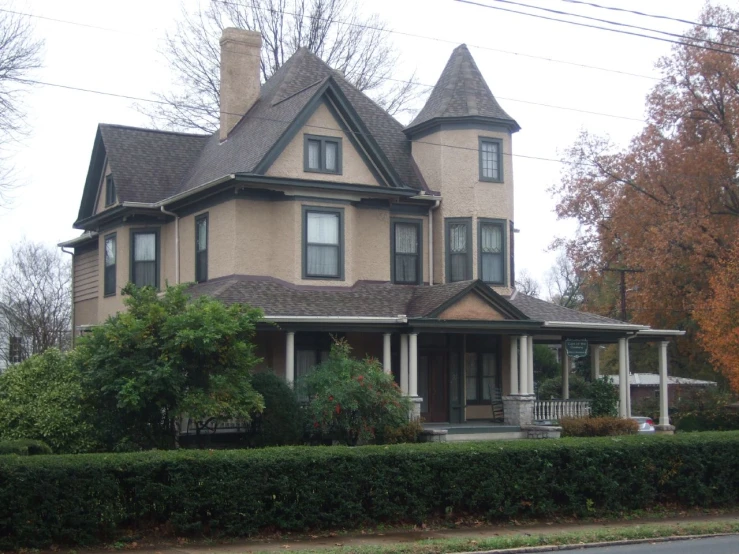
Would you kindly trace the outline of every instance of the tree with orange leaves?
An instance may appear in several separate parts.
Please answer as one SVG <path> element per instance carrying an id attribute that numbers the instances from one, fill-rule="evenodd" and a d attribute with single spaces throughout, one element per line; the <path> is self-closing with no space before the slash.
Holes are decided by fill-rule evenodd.
<path id="1" fill-rule="evenodd" d="M 604 268 L 640 269 L 640 273 L 629 273 L 629 319 L 657 327 L 676 327 L 688 330 L 686 338 L 678 343 L 680 353 L 672 367 L 683 373 L 694 373 L 706 363 L 706 352 L 695 340 L 698 329 L 694 313 L 709 295 L 710 277 L 739 236 L 739 35 L 739 12 L 710 4 L 704 8 L 699 24 L 690 30 L 671 55 L 659 61 L 662 78 L 647 99 L 648 120 L 644 129 L 624 151 L 616 151 L 607 140 L 584 132 L 568 152 L 562 180 L 552 191 L 558 198 L 557 213 L 561 218 L 576 218 L 581 226 L 577 238 L 563 242 L 577 270 L 589 273 L 589 283 L 601 286 L 601 291 L 614 283 L 613 276 L 604 275 Z M 599 305 L 601 311 L 612 311 L 613 306 Z M 585 308 L 593 307 L 586 294 Z M 619 296 L 606 293 L 606 297 L 615 300 Z"/>

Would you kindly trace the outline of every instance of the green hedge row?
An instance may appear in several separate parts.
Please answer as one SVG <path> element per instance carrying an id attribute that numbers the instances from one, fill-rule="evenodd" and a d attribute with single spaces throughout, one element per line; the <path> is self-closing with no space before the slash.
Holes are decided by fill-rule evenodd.
<path id="1" fill-rule="evenodd" d="M 52 449 L 42 441 L 30 439 L 17 439 L 13 440 L 0 440 L 0 455 L 8 455 L 10 454 L 26 456 L 31 455 L 45 455 L 52 454 Z"/>
<path id="2" fill-rule="evenodd" d="M 591 515 L 641 509 L 667 503 L 684 507 L 733 506 L 739 499 L 739 432 L 663 436 L 643 436 L 535 441 L 407 445 L 376 447 L 284 447 L 245 451 L 191 451 L 0 458 L 0 548 L 43 547 L 52 544 L 84 544 L 108 539 L 125 529 L 165 525 L 176 533 L 239 536 L 251 534 L 263 529 L 292 530 L 351 527 L 380 522 L 418 522 L 434 516 L 470 514 L 487 519 Z"/>

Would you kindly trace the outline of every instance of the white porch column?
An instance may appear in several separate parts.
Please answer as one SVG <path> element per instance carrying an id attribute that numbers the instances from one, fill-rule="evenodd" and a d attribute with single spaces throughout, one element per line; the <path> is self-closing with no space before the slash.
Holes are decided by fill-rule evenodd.
<path id="1" fill-rule="evenodd" d="M 519 384 L 518 349 L 518 344 L 519 338 L 511 335 L 510 340 L 510 395 L 519 395 Z"/>
<path id="2" fill-rule="evenodd" d="M 528 368 L 527 366 L 529 393 L 533 395 L 535 391 L 534 382 L 534 365 L 533 342 L 533 336 L 528 336 L 527 346 L 528 356 Z"/>
<path id="3" fill-rule="evenodd" d="M 631 401 L 631 397 L 630 378 L 631 374 L 630 367 L 630 346 L 629 341 L 630 340 L 626 339 L 625 344 L 625 349 L 626 357 L 625 355 L 626 371 L 627 378 L 626 397 L 626 417 L 632 417 Z"/>
<path id="4" fill-rule="evenodd" d="M 417 386 L 418 378 L 417 380 L 418 372 L 418 362 L 417 333 L 413 333 L 409 335 L 409 343 L 408 347 L 409 353 L 409 396 L 414 397 L 418 396 Z"/>
<path id="5" fill-rule="evenodd" d="M 408 352 L 409 340 L 407 334 L 402 334 L 400 338 L 400 385 L 402 393 L 407 396 L 409 392 L 409 359 Z"/>
<path id="6" fill-rule="evenodd" d="M 600 378 L 600 345 L 591 345 L 590 349 L 591 359 L 591 380 L 594 381 Z"/>
<path id="7" fill-rule="evenodd" d="M 565 341 L 563 340 L 561 345 L 562 361 L 562 400 L 568 400 L 570 396 L 569 393 L 569 383 L 570 365 L 570 361 L 569 357 L 567 353 Z"/>
<path id="8" fill-rule="evenodd" d="M 667 363 L 667 353 L 668 341 L 661 341 L 659 345 L 659 364 L 660 386 L 659 392 L 660 400 L 660 414 L 659 425 L 666 428 L 670 425 L 668 407 L 668 386 Z"/>
<path id="9" fill-rule="evenodd" d="M 520 394 L 530 394 L 530 388 L 528 380 L 528 337 L 524 335 L 520 337 L 519 342 L 520 364 Z"/>
<path id="10" fill-rule="evenodd" d="M 286 343 L 285 362 L 286 364 L 285 379 L 289 386 L 293 386 L 295 378 L 295 336 L 295 332 L 286 332 Z"/>
<path id="11" fill-rule="evenodd" d="M 386 374 L 391 374 L 392 371 L 391 366 L 391 334 L 386 332 L 383 336 L 383 369 Z"/>
<path id="12" fill-rule="evenodd" d="M 629 387 L 629 382 L 626 364 L 627 348 L 626 338 L 620 338 L 618 343 L 619 375 L 619 417 L 626 418 L 628 413 L 627 398 L 627 391 Z"/>

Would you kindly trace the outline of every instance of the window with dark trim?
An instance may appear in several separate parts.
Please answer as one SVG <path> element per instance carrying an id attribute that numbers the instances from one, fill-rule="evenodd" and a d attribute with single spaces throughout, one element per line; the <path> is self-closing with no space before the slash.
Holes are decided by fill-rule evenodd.
<path id="1" fill-rule="evenodd" d="M 159 234 L 158 230 L 131 230 L 131 267 L 130 276 L 131 282 L 140 287 L 149 286 L 159 289 Z"/>
<path id="2" fill-rule="evenodd" d="M 479 137 L 479 177 L 481 181 L 502 182 L 503 178 L 502 153 L 502 141 L 498 139 Z"/>
<path id="3" fill-rule="evenodd" d="M 111 296 L 116 294 L 116 278 L 117 256 L 117 238 L 115 233 L 105 236 L 104 243 L 104 296 Z"/>
<path id="4" fill-rule="evenodd" d="M 105 191 L 105 207 L 108 207 L 116 202 L 116 196 L 115 183 L 112 175 L 108 175 L 106 178 Z"/>
<path id="5" fill-rule="evenodd" d="M 422 260 L 422 221 L 413 219 L 391 219 L 391 261 L 392 281 L 397 284 L 423 284 Z"/>
<path id="6" fill-rule="evenodd" d="M 314 208 L 303 206 L 303 243 L 302 254 L 303 278 L 310 279 L 344 279 L 343 226 L 343 210 L 330 208 Z"/>
<path id="7" fill-rule="evenodd" d="M 202 282 L 207 281 L 208 277 L 208 214 L 206 213 L 195 218 L 195 278 L 196 282 Z"/>
<path id="8" fill-rule="evenodd" d="M 496 353 L 486 352 L 467 352 L 465 365 L 466 367 L 466 398 L 467 404 L 472 404 L 477 403 L 486 404 L 490 402 L 492 389 L 499 386 L 497 366 L 498 364 L 498 357 Z"/>
<path id="9" fill-rule="evenodd" d="M 26 357 L 24 352 L 24 348 L 23 341 L 22 337 L 14 336 L 10 336 L 8 344 L 8 362 L 12 364 L 19 363 L 23 361 Z"/>
<path id="10" fill-rule="evenodd" d="M 501 285 L 506 285 L 506 221 L 480 218 L 478 222 L 478 246 L 479 278 L 488 284 Z"/>
<path id="11" fill-rule="evenodd" d="M 471 229 L 472 223 L 470 218 L 450 218 L 445 220 L 446 226 L 445 232 L 446 238 L 446 278 L 447 282 L 463 281 L 472 279 L 472 238 Z"/>
<path id="12" fill-rule="evenodd" d="M 305 134 L 304 137 L 304 170 L 307 172 L 313 172 L 337 174 L 342 174 L 342 141 L 340 137 L 330 137 Z"/>

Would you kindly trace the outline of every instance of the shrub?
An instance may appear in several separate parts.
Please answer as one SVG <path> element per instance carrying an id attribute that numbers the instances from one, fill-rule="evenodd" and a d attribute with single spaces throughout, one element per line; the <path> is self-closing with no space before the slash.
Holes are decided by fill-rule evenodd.
<path id="1" fill-rule="evenodd" d="M 588 418 L 563 418 L 559 420 L 559 424 L 562 428 L 562 436 L 569 437 L 600 437 L 637 434 L 639 425 L 633 420 L 614 417 L 590 417 Z"/>
<path id="2" fill-rule="evenodd" d="M 423 430 L 423 425 L 421 420 L 416 419 L 410 421 L 403 425 L 397 426 L 387 426 L 383 428 L 381 433 L 378 433 L 377 442 L 380 444 L 390 444 L 413 443 L 419 442 L 420 436 Z"/>
<path id="3" fill-rule="evenodd" d="M 249 442 L 254 446 L 296 445 L 302 442 L 304 430 L 304 414 L 294 390 L 281 378 L 270 371 L 253 374 L 252 379 L 252 385 L 256 392 L 260 393 L 264 399 L 264 411 L 254 417 L 249 438 Z"/>
<path id="4" fill-rule="evenodd" d="M 739 430 L 739 413 L 733 412 L 726 410 L 720 411 L 713 411 L 702 413 L 690 413 L 683 415 L 679 415 L 673 419 L 673 423 L 678 431 L 684 432 L 701 431 L 722 431 Z"/>
<path id="5" fill-rule="evenodd" d="M 164 527 L 179 535 L 244 536 L 264 530 L 297 531 L 346 528 L 390 522 L 418 523 L 450 512 L 488 521 L 526 518 L 599 516 L 668 505 L 683 508 L 733 507 L 739 503 L 739 432 L 552 440 L 347 447 L 283 447 L 262 449 L 213 451 L 189 450 L 67 456 L 2 456 L 0 464 L 0 550 L 108 540 L 131 528 Z"/>
<path id="6" fill-rule="evenodd" d="M 589 384 L 589 390 L 586 398 L 591 399 L 591 415 L 595 417 L 609 416 L 612 417 L 617 417 L 617 405 L 619 398 L 618 388 L 609 381 L 606 377 L 603 376 Z"/>
<path id="7" fill-rule="evenodd" d="M 537 391 L 538 398 L 543 400 L 556 399 L 562 398 L 562 380 L 561 375 L 553 378 L 543 380 L 538 386 Z M 569 377 L 569 384 L 570 398 L 575 399 L 588 399 L 590 390 L 589 386 L 591 384 L 577 374 L 571 374 Z"/>
<path id="8" fill-rule="evenodd" d="M 34 439 L 46 442 L 58 453 L 74 453 L 94 450 L 97 446 L 95 429 L 83 409 L 84 394 L 80 375 L 70 361 L 70 356 L 55 349 L 49 349 L 43 353 L 32 356 L 23 362 L 9 367 L 0 376 L 0 440 L 25 439 Z"/>
<path id="9" fill-rule="evenodd" d="M 384 372 L 379 362 L 373 359 L 358 360 L 350 357 L 351 348 L 345 340 L 337 340 L 332 347 L 328 360 L 314 368 L 299 385 L 310 400 L 307 409 L 309 423 L 317 434 L 337 440 L 344 444 L 355 446 L 361 441 L 367 443 L 375 441 L 380 429 L 406 426 L 411 405 L 409 399 L 403 396 L 392 376 Z"/>
<path id="10" fill-rule="evenodd" d="M 0 441 L 0 455 L 4 455 L 13 454 L 25 456 L 32 455 L 44 455 L 51 454 L 52 452 L 51 448 L 45 443 L 41 441 L 28 439 L 17 439 L 19 440 Z"/>

